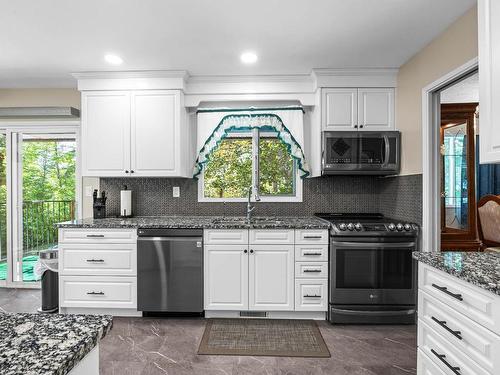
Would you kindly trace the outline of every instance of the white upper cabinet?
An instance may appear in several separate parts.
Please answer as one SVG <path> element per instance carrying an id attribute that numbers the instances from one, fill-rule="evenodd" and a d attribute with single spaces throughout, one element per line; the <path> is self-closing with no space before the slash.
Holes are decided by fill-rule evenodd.
<path id="1" fill-rule="evenodd" d="M 480 163 L 500 163 L 500 1 L 496 0 L 479 0 L 478 7 L 479 62 L 480 112 L 479 132 L 480 144 Z"/>
<path id="2" fill-rule="evenodd" d="M 376 131 L 395 130 L 394 115 L 394 88 L 327 88 L 322 90 L 322 116 L 323 130 L 336 131 Z"/>
<path id="3" fill-rule="evenodd" d="M 359 129 L 369 131 L 377 131 L 394 130 L 394 89 L 390 88 L 364 88 L 362 89 L 358 89 L 358 125 Z"/>
<path id="4" fill-rule="evenodd" d="M 132 93 L 131 134 L 131 170 L 135 176 L 171 176 L 180 175 L 180 130 L 181 125 L 180 118 L 180 93 L 176 91 L 141 91 Z"/>
<path id="5" fill-rule="evenodd" d="M 127 91 L 83 91 L 82 96 L 82 175 L 87 176 L 111 177 L 116 176 L 145 177 L 190 177 L 190 129 L 187 123 L 180 90 L 131 90 Z"/>
<path id="6" fill-rule="evenodd" d="M 337 89 L 324 89 L 323 94 L 323 130 L 354 130 L 358 123 L 358 114 L 357 110 L 358 102 L 357 89 L 346 89 L 341 88 Z"/>
<path id="7" fill-rule="evenodd" d="M 82 141 L 81 154 L 83 174 L 89 176 L 124 176 L 126 170 L 130 170 L 130 94 L 125 91 L 116 91 L 112 92 L 87 92 L 82 94 Z"/>

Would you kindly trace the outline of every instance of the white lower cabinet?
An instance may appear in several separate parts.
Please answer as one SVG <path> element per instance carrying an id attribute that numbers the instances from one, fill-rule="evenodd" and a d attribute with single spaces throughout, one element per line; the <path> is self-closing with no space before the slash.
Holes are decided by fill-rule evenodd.
<path id="1" fill-rule="evenodd" d="M 295 282 L 295 310 L 300 311 L 327 311 L 328 298 L 327 294 L 328 288 L 328 279 L 322 279 L 318 280 L 314 279 L 297 279 Z"/>
<path id="2" fill-rule="evenodd" d="M 121 315 L 141 315 L 137 310 L 137 234 L 135 229 L 106 229 L 77 228 L 73 229 L 59 229 L 59 302 L 60 312 Z"/>
<path id="3" fill-rule="evenodd" d="M 224 311 L 232 313 L 226 316 L 237 317 L 241 311 L 266 312 L 267 316 L 274 317 L 294 316 L 282 314 L 296 311 L 301 313 L 295 316 L 317 319 L 324 319 L 328 300 L 328 230 L 265 229 L 247 230 L 216 230 L 205 230 L 204 261 L 204 276 L 205 308 L 208 316 L 225 316 Z"/>
<path id="4" fill-rule="evenodd" d="M 248 310 L 248 245 L 205 245 L 204 252 L 204 288 L 205 310 Z"/>
<path id="5" fill-rule="evenodd" d="M 293 310 L 294 306 L 294 245 L 251 245 L 249 255 L 249 309 L 257 311 L 260 310 L 270 311 L 287 310 Z"/>
<path id="6" fill-rule="evenodd" d="M 417 374 L 422 375 L 447 374 L 474 375 L 490 375 L 497 374 L 500 367 L 500 336 L 498 332 L 500 325 L 500 297 L 494 294 L 427 265 L 419 262 L 418 320 L 418 355 Z"/>
<path id="7" fill-rule="evenodd" d="M 61 307 L 98 308 L 136 308 L 137 304 L 137 281 L 135 277 L 113 277 L 91 276 L 84 277 L 80 276 L 60 276 L 60 303 Z"/>

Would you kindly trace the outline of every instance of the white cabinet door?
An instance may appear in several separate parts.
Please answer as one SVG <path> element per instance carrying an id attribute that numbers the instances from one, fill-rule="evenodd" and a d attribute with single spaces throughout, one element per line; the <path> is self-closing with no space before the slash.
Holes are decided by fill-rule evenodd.
<path id="1" fill-rule="evenodd" d="M 480 111 L 479 129 L 480 147 L 480 163 L 500 163 L 500 21 L 500 2 L 497 0 L 478 0 L 478 24 L 479 46 L 479 77 L 480 99 L 479 103 Z"/>
<path id="2" fill-rule="evenodd" d="M 294 245 L 251 245 L 249 253 L 249 310 L 259 310 L 272 311 L 283 310 L 294 311 Z"/>
<path id="3" fill-rule="evenodd" d="M 357 101 L 357 89 L 350 89 L 341 88 L 337 89 L 323 89 L 322 108 L 323 106 L 322 116 L 323 130 L 331 130 L 335 131 L 350 130 L 355 130 L 358 124 Z"/>
<path id="4" fill-rule="evenodd" d="M 358 91 L 358 115 L 359 129 L 369 131 L 379 131 L 394 130 L 394 89 L 390 88 L 360 88 Z"/>
<path id="5" fill-rule="evenodd" d="M 131 176 L 180 176 L 180 147 L 184 147 L 180 144 L 180 91 L 158 90 L 150 90 L 146 91 L 134 91 L 132 95 L 131 142 Z"/>
<path id="6" fill-rule="evenodd" d="M 204 288 L 205 310 L 248 310 L 248 247 L 245 245 L 205 245 L 204 250 Z"/>
<path id="7" fill-rule="evenodd" d="M 82 145 L 81 149 L 82 165 L 82 175 L 87 176 L 127 176 L 130 169 L 130 93 L 122 91 L 115 91 L 111 92 L 82 92 Z"/>

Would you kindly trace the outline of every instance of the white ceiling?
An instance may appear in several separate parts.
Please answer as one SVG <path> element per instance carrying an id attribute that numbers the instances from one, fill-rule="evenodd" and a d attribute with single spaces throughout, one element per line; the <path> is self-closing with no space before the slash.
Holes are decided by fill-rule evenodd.
<path id="1" fill-rule="evenodd" d="M 440 93 L 440 103 L 470 103 L 479 102 L 479 75 L 480 74 L 476 73 L 462 80 L 447 88 Z"/>
<path id="2" fill-rule="evenodd" d="M 475 4 L 474 0 L 213 0 L 0 0 L 0 87 L 75 87 L 75 82 L 69 73 L 81 71 L 126 70 L 159 70 L 184 69 L 195 75 L 303 74 L 315 68 L 398 67 Z M 239 60 L 240 52 L 249 49 L 256 50 L 260 60 L 253 66 L 243 66 Z M 103 56 L 107 53 L 116 53 L 124 59 L 124 64 L 117 68 L 104 63 Z"/>

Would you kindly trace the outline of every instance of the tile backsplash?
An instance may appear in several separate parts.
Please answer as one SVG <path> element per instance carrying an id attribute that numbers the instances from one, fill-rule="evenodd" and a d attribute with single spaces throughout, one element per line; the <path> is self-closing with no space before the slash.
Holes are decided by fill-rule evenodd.
<path id="1" fill-rule="evenodd" d="M 283 216 L 309 216 L 319 212 L 379 212 L 395 218 L 421 223 L 422 212 L 422 184 L 421 175 L 412 175 L 384 178 L 369 176 L 327 176 L 305 179 L 303 187 L 303 202 L 291 203 L 271 203 L 259 202 L 255 211 L 256 216 L 278 215 Z M 133 193 L 133 211 L 136 216 L 174 215 L 212 215 L 243 216 L 246 211 L 246 203 L 198 202 L 198 181 L 193 179 L 173 178 L 100 178 L 100 188 L 108 194 L 107 216 L 119 215 L 120 190 L 126 185 Z M 173 186 L 180 186 L 180 198 L 172 197 Z"/>

